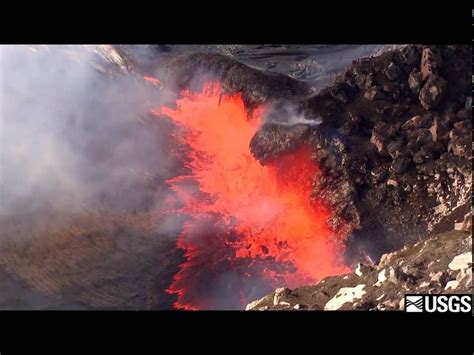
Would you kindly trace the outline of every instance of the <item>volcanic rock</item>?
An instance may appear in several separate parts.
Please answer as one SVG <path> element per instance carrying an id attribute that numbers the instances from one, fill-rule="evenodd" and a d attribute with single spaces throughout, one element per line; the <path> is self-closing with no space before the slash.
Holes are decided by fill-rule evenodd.
<path id="1" fill-rule="evenodd" d="M 376 167 L 371 171 L 371 176 L 374 183 L 375 184 L 377 184 L 383 181 L 385 178 L 387 174 L 387 168 L 383 166 L 380 165 Z"/>
<path id="2" fill-rule="evenodd" d="M 402 48 L 400 52 L 404 62 L 408 65 L 411 66 L 417 65 L 421 62 L 420 61 L 421 56 L 419 48 L 415 46 L 406 46 Z"/>
<path id="3" fill-rule="evenodd" d="M 262 304 L 271 300 L 273 300 L 273 299 L 272 295 L 269 295 L 265 296 L 260 299 L 254 301 L 248 304 L 247 303 L 246 310 L 250 310 L 255 309 L 261 307 L 261 303 Z"/>
<path id="4" fill-rule="evenodd" d="M 436 108 L 443 98 L 446 92 L 447 85 L 447 81 L 441 77 L 437 75 L 431 75 L 428 79 L 425 84 L 421 90 L 419 95 L 419 99 L 421 104 L 426 110 L 430 110 Z"/>
<path id="5" fill-rule="evenodd" d="M 390 80 L 392 81 L 398 78 L 400 73 L 400 71 L 398 67 L 395 63 L 391 62 L 388 66 L 385 72 L 386 77 Z"/>
<path id="6" fill-rule="evenodd" d="M 430 75 L 437 74 L 443 63 L 442 57 L 438 50 L 431 48 L 424 48 L 422 52 L 421 61 L 421 68 L 422 80 L 425 81 Z"/>
<path id="7" fill-rule="evenodd" d="M 308 96 L 312 91 L 309 85 L 282 74 L 251 68 L 229 57 L 215 53 L 195 53 L 190 55 L 184 55 L 177 57 L 173 57 L 168 61 L 160 64 L 160 78 L 164 84 L 172 87 L 176 86 L 179 91 L 188 87 L 199 91 L 206 82 L 214 80 L 221 83 L 224 93 L 240 93 L 249 111 L 261 104 L 273 100 L 297 99 Z"/>
<path id="8" fill-rule="evenodd" d="M 450 281 L 446 284 L 445 289 L 446 290 L 456 290 L 458 287 L 460 283 L 460 282 L 456 280 L 451 280 L 453 281 Z"/>
<path id="9" fill-rule="evenodd" d="M 472 122 L 470 119 L 468 119 L 458 122 L 455 122 L 452 127 L 456 130 L 460 131 L 460 135 L 461 134 L 472 129 Z"/>
<path id="10" fill-rule="evenodd" d="M 414 94 L 418 94 L 420 92 L 422 85 L 423 80 L 422 78 L 422 74 L 418 71 L 415 70 L 410 73 L 408 80 L 409 87 Z"/>
<path id="11" fill-rule="evenodd" d="M 449 269 L 454 270 L 459 270 L 466 269 L 472 265 L 472 252 L 467 252 L 462 254 L 461 254 L 454 257 L 450 264 L 448 265 Z"/>
<path id="12" fill-rule="evenodd" d="M 460 270 L 456 279 L 461 287 L 466 288 L 472 287 L 472 268 L 470 268 L 466 269 Z"/>
<path id="13" fill-rule="evenodd" d="M 397 157 L 393 162 L 391 165 L 390 169 L 396 174 L 401 174 L 405 172 L 408 168 L 411 162 L 409 158 L 405 157 Z"/>
<path id="14" fill-rule="evenodd" d="M 353 302 L 354 300 L 361 299 L 365 293 L 364 289 L 366 285 L 361 284 L 354 287 L 342 288 L 338 291 L 336 295 L 329 301 L 328 301 L 324 307 L 325 310 L 336 310 L 340 308 L 345 304 L 349 302 Z"/>
<path id="15" fill-rule="evenodd" d="M 425 128 L 418 128 L 420 129 L 411 130 L 413 131 L 409 132 L 408 137 L 411 139 L 416 139 L 417 144 L 423 145 L 428 143 L 432 141 L 433 139 L 432 135 L 429 129 Z"/>
<path id="16" fill-rule="evenodd" d="M 368 74 L 370 75 L 357 75 L 355 78 L 356 85 L 358 86 L 360 90 L 364 90 L 372 86 L 372 84 L 374 80 L 373 74 Z"/>
<path id="17" fill-rule="evenodd" d="M 404 122 L 401 127 L 404 130 L 409 131 L 420 128 L 426 128 L 428 124 L 430 119 L 429 116 L 425 115 L 425 116 L 416 115 Z"/>
<path id="18" fill-rule="evenodd" d="M 449 128 L 446 124 L 446 123 L 442 121 L 438 118 L 435 118 L 435 119 L 432 126 L 431 125 L 430 131 L 432 135 L 434 141 L 446 140 L 449 136 Z"/>
<path id="19" fill-rule="evenodd" d="M 441 271 L 434 273 L 433 271 L 430 275 L 430 281 L 433 282 L 438 283 L 444 288 L 448 280 L 448 274 L 445 272 Z"/>
<path id="20" fill-rule="evenodd" d="M 364 95 L 365 98 L 370 101 L 382 99 L 385 97 L 382 91 L 381 87 L 377 86 L 370 86 L 367 90 Z"/>
<path id="21" fill-rule="evenodd" d="M 421 164 L 425 162 L 425 155 L 423 151 L 419 151 L 414 154 L 412 159 L 415 164 Z"/>
<path id="22" fill-rule="evenodd" d="M 467 152 L 471 152 L 471 140 L 469 137 L 463 136 L 465 137 L 457 137 L 451 140 L 448 145 L 448 152 L 452 152 L 455 156 L 460 156 L 458 157 L 466 156 Z"/>
<path id="23" fill-rule="evenodd" d="M 263 164 L 267 164 L 280 155 L 281 153 L 291 151 L 301 145 L 310 132 L 310 126 L 303 124 L 298 124 L 290 126 L 282 125 L 274 123 L 265 123 L 262 127 L 253 137 L 250 143 L 250 149 L 253 155 Z"/>
<path id="24" fill-rule="evenodd" d="M 392 158 L 394 160 L 400 156 L 405 155 L 406 150 L 406 146 L 402 138 L 397 140 L 392 141 L 387 145 L 387 149 L 388 153 Z"/>
<path id="25" fill-rule="evenodd" d="M 459 223 L 455 223 L 454 228 L 456 230 L 460 231 L 471 232 L 472 230 L 472 216 L 471 212 L 469 212 L 464 216 L 464 220 L 463 221 Z"/>
<path id="26" fill-rule="evenodd" d="M 356 309 L 371 310 L 393 310 L 404 309 L 404 293 L 470 293 L 472 285 L 471 252 L 472 245 L 467 242 L 472 241 L 471 236 L 463 232 L 453 231 L 436 235 L 422 242 L 407 245 L 399 250 L 382 256 L 377 269 L 370 268 L 360 273 L 362 265 L 356 267 L 357 274 L 326 277 L 315 286 L 305 286 L 297 288 L 284 300 L 290 304 L 299 305 L 298 310 L 324 309 L 329 310 L 352 310 Z M 266 300 L 250 307 L 253 303 L 248 306 L 248 310 L 258 310 L 265 306 L 270 310 L 283 309 L 278 306 L 273 306 L 273 294 L 267 296 Z M 449 276 L 449 272 L 457 272 L 455 279 Z M 454 260 L 454 271 L 448 267 Z"/>
<path id="27" fill-rule="evenodd" d="M 361 277 L 366 274 L 372 271 L 373 269 L 373 267 L 368 265 L 365 265 L 360 263 L 356 266 L 355 270 L 355 274 L 360 277 Z"/>
<path id="28" fill-rule="evenodd" d="M 372 132 L 372 137 L 371 135 L 370 143 L 374 144 L 377 149 L 379 153 L 386 151 L 386 144 L 388 137 L 389 133 L 388 132 L 389 127 L 386 123 L 382 122 L 378 122 L 380 123 L 377 123 Z"/>

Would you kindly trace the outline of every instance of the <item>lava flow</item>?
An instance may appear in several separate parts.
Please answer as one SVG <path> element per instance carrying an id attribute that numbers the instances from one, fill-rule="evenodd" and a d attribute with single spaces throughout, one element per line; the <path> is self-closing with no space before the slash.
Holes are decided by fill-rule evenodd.
<path id="1" fill-rule="evenodd" d="M 250 154 L 249 143 L 262 122 L 263 109 L 257 110 L 249 118 L 241 95 L 222 95 L 218 84 L 208 84 L 201 93 L 183 92 L 174 109 L 162 107 L 153 111 L 158 117 L 170 117 L 179 128 L 174 137 L 189 149 L 184 164 L 190 173 L 167 181 L 178 204 L 171 208 L 172 213 L 187 216 L 178 239 L 178 247 L 184 250 L 186 259 L 167 291 L 178 296 L 175 307 L 179 309 L 200 309 L 241 308 L 248 302 L 279 286 L 293 287 L 316 282 L 323 277 L 344 273 L 347 269 L 340 261 L 341 248 L 335 241 L 344 237 L 330 230 L 326 223 L 331 212 L 321 203 L 310 202 L 311 184 L 319 168 L 311 161 L 311 149 L 307 146 L 281 157 L 273 165 L 263 166 Z"/>

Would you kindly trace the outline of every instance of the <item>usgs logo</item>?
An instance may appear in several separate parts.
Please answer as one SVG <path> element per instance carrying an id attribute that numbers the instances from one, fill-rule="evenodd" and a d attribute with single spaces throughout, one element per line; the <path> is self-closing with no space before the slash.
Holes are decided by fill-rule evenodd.
<path id="1" fill-rule="evenodd" d="M 421 312 L 428 312 L 432 313 L 437 312 L 443 313 L 447 312 L 456 313 L 468 313 L 472 311 L 472 295 L 458 295 L 454 294 L 446 295 L 419 295 L 405 295 L 405 311 L 410 313 Z"/>

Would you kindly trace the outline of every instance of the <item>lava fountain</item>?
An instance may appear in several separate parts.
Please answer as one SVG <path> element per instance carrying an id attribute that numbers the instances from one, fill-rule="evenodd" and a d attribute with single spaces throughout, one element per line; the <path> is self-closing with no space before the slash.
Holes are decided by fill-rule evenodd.
<path id="1" fill-rule="evenodd" d="M 322 204 L 310 199 L 313 180 L 319 170 L 311 159 L 311 147 L 304 147 L 280 157 L 273 165 L 263 166 L 250 154 L 249 143 L 261 124 L 264 108 L 256 109 L 250 118 L 240 94 L 222 94 L 220 84 L 207 84 L 201 93 L 183 91 L 174 108 L 162 107 L 152 111 L 159 118 L 169 117 L 177 126 L 174 138 L 188 150 L 184 164 L 189 173 L 166 181 L 174 193 L 174 199 L 168 201 L 168 214 L 187 216 L 176 244 L 184 250 L 185 261 L 167 291 L 177 295 L 176 308 L 192 310 L 203 309 L 241 309 L 247 302 L 268 292 L 273 288 L 281 286 L 293 287 L 316 282 L 323 277 L 349 271 L 341 262 L 341 243 L 336 243 L 345 237 L 331 230 L 326 223 L 331 212 Z"/>

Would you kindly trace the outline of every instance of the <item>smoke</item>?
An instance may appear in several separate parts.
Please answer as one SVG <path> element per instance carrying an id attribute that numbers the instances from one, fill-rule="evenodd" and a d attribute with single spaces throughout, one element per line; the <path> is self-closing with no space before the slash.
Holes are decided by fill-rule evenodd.
<path id="1" fill-rule="evenodd" d="M 125 72 L 123 62 L 116 66 L 118 57 L 103 58 L 104 48 L 95 46 L 0 46 L 0 218 L 9 216 L 26 215 L 45 209 L 73 212 L 92 209 L 145 210 L 154 207 L 152 183 L 168 178 L 175 167 L 165 133 L 156 123 L 145 122 L 145 113 L 164 99 L 157 88 L 146 84 L 141 78 Z"/>

